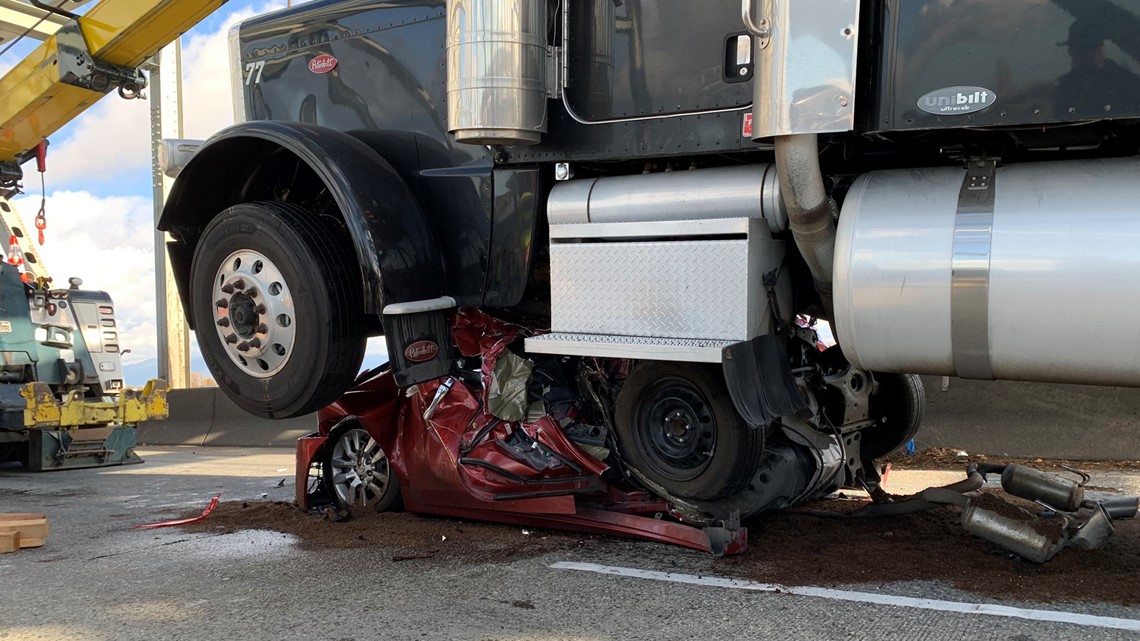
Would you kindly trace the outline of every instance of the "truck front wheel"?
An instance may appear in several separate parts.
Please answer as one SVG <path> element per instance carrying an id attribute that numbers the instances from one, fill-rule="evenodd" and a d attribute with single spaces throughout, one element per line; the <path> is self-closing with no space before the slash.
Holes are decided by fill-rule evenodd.
<path id="1" fill-rule="evenodd" d="M 235 204 L 207 225 L 195 251 L 191 272 L 190 296 L 201 354 L 220 388 L 241 408 L 262 418 L 287 418 L 312 412 L 335 400 L 352 382 L 362 362 L 365 346 L 361 293 L 357 266 L 346 257 L 353 255 L 342 232 L 301 207 L 273 202 Z"/>

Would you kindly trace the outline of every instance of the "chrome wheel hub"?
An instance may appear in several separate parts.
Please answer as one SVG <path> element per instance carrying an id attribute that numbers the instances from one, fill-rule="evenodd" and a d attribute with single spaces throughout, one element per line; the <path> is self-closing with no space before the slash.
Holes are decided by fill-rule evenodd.
<path id="1" fill-rule="evenodd" d="M 331 459 L 332 473 L 332 489 L 343 506 L 366 507 L 376 504 L 384 496 L 390 481 L 390 466 L 385 453 L 378 443 L 363 429 L 352 429 L 343 433 L 337 440 L 334 446 Z"/>
<path id="2" fill-rule="evenodd" d="M 234 363 L 252 376 L 262 378 L 273 376 L 284 367 L 293 352 L 296 336 L 294 301 L 280 270 L 264 254 L 251 250 L 242 250 L 233 253 L 222 262 L 215 277 L 212 295 L 215 326 L 224 349 Z"/>

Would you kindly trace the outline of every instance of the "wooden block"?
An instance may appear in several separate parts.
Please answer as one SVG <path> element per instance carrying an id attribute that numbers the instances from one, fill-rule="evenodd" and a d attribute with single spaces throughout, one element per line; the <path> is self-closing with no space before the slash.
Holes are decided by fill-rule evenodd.
<path id="1" fill-rule="evenodd" d="M 43 539 L 47 537 L 50 531 L 48 524 L 46 519 L 40 518 L 41 519 L 8 520 L 0 521 L 0 532 L 19 531 L 21 538 L 36 538 Z"/>
<path id="2" fill-rule="evenodd" d="M 19 542 L 20 549 L 38 547 L 43 546 L 45 542 L 45 538 L 32 538 L 20 537 Z"/>
<path id="3" fill-rule="evenodd" d="M 18 549 L 42 546 L 50 531 L 45 515 L 34 513 L 2 513 L 0 517 L 0 553 L 12 551 Z"/>
<path id="4" fill-rule="evenodd" d="M 45 514 L 35 513 L 0 513 L 0 523 L 10 520 L 25 520 L 46 519 Z"/>
<path id="5" fill-rule="evenodd" d="M 13 552 L 20 549 L 20 537 L 18 531 L 13 531 L 11 532 L 4 532 L 0 533 L 0 553 L 4 553 Z"/>

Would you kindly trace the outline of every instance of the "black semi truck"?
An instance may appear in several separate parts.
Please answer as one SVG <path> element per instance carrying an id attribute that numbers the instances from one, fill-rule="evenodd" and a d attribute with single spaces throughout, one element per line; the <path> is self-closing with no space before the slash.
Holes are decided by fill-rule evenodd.
<path id="1" fill-rule="evenodd" d="M 924 399 L 918 375 L 1140 386 L 1140 248 L 1140 0 L 527 0 L 321 0 L 245 21 L 230 34 L 238 123 L 207 140 L 181 170 L 159 226 L 174 236 L 169 251 L 187 313 L 215 380 L 235 402 L 260 417 L 290 417 L 323 408 L 352 386 L 369 336 L 385 335 L 396 382 L 405 388 L 476 368 L 454 346 L 451 331 L 457 311 L 469 307 L 529 329 L 516 355 L 609 380 L 578 388 L 576 403 L 596 405 L 610 424 L 606 451 L 658 493 L 751 512 L 804 499 L 841 485 L 875 486 L 875 461 L 909 440 L 920 423 Z M 839 344 L 821 351 L 812 325 L 827 320 Z M 1103 318 L 1125 319 L 1110 333 Z"/>

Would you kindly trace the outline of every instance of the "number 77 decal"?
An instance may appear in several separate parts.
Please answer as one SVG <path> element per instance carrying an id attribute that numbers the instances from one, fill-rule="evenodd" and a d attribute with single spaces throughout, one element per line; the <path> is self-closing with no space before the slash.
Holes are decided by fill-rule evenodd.
<path id="1" fill-rule="evenodd" d="M 248 74 L 244 85 L 256 84 L 260 83 L 265 64 L 264 60 L 252 62 L 246 64 L 245 69 Z"/>

